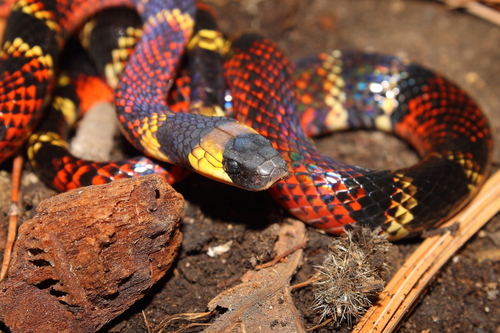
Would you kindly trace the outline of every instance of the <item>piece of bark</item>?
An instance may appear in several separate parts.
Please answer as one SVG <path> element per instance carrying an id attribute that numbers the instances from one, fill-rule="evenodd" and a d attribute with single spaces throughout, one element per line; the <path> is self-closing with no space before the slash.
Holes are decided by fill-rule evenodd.
<path id="1" fill-rule="evenodd" d="M 131 179 L 127 179 L 103 185 L 77 189 L 43 201 L 37 208 L 37 215 L 20 227 L 7 279 L 0 283 L 0 319 L 13 332 L 94 332 L 128 308 L 145 294 L 168 270 L 177 252 L 182 236 L 178 228 L 184 199 L 159 176 L 153 175 Z"/>

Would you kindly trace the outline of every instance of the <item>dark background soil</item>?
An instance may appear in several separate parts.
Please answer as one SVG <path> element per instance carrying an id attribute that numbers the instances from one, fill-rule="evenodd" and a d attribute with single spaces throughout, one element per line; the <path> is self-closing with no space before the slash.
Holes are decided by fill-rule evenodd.
<path id="1" fill-rule="evenodd" d="M 425 1 L 319 0 L 312 1 L 290 0 L 210 0 L 220 17 L 220 26 L 224 32 L 257 31 L 279 42 L 280 46 L 294 59 L 314 53 L 341 48 L 402 55 L 443 74 L 464 88 L 480 105 L 491 121 L 495 133 L 500 127 L 500 68 L 499 27 L 460 11 L 452 10 L 437 2 Z M 265 193 L 247 193 L 194 175 L 174 187 L 183 194 L 188 202 L 182 228 L 184 237 L 181 253 L 169 274 L 143 299 L 107 327 L 103 332 L 142 332 L 155 331 L 162 319 L 173 314 L 206 311 L 206 304 L 221 291 L 237 283 L 246 270 L 271 259 L 277 224 L 288 215 Z M 493 235 L 500 234 L 500 220 L 497 216 L 457 254 L 436 278 L 426 294 L 404 322 L 399 332 L 500 332 L 500 261 L 481 261 L 481 254 L 500 248 Z M 390 136 L 378 132 L 356 131 L 337 134 L 317 141 L 319 147 L 328 154 L 347 162 L 375 168 L 392 168 L 406 166 L 416 161 L 416 156 L 405 144 Z M 295 276 L 294 283 L 304 281 L 314 273 L 312 266 L 322 263 L 330 238 L 310 228 L 304 264 Z M 24 182 L 24 219 L 29 218 L 40 199 L 54 193 L 43 191 L 28 172 Z M 312 294 L 310 287 L 294 292 L 295 304 L 302 313 L 308 328 L 318 323 L 319 316 L 310 309 Z M 1 227 L 0 232 L 0 246 L 3 246 L 7 224 L 8 172 L 0 172 Z M 419 239 L 397 243 L 391 254 L 394 271 L 419 243 Z M 231 250 L 215 259 L 206 255 L 208 248 L 226 243 L 233 240 Z M 348 327 L 331 325 L 316 332 L 351 331 Z M 493 160 L 500 161 L 500 143 L 497 136 Z M 184 332 L 200 332 L 204 327 L 195 327 Z M 187 324 L 181 321 L 168 332 Z M 5 163 L 1 168 L 9 170 Z"/>

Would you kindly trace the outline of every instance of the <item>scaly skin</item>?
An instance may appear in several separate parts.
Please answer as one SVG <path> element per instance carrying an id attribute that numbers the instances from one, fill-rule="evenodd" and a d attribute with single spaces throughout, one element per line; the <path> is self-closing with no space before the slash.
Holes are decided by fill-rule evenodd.
<path id="1" fill-rule="evenodd" d="M 250 126 L 269 139 L 289 164 L 290 176 L 270 189 L 272 196 L 295 216 L 314 226 L 336 234 L 342 233 L 347 225 L 355 222 L 373 227 L 381 226 L 393 240 L 415 235 L 426 229 L 435 227 L 463 207 L 477 191 L 488 173 L 492 144 L 488 122 L 475 103 L 461 90 L 440 76 L 413 64 L 398 63 L 396 58 L 349 53 L 345 55 L 338 51 L 328 55 L 319 55 L 308 69 L 306 65 L 296 74 L 309 82 L 318 75 L 323 91 L 306 88 L 314 84 L 298 81 L 298 95 L 295 89 L 293 67 L 275 43 L 255 35 L 244 35 L 233 43 L 234 54 L 226 64 L 226 79 L 230 84 L 236 118 Z M 308 132 L 357 127 L 373 127 L 392 132 L 410 142 L 423 158 L 418 164 L 409 168 L 392 171 L 371 170 L 338 162 L 318 152 L 302 128 L 297 110 L 298 104 L 306 116 L 330 127 L 324 130 L 313 124 Z M 323 94 L 323 109 L 310 106 L 322 99 L 310 96 L 314 93 Z M 363 57 L 363 67 L 356 67 Z M 368 65 L 377 70 L 367 72 Z"/>
<path id="2" fill-rule="evenodd" d="M 108 7 L 118 5 L 134 5 L 144 22 L 143 35 L 124 71 L 115 93 L 117 113 L 123 132 L 130 142 L 147 155 L 191 169 L 216 180 L 254 191 L 266 189 L 287 174 L 285 162 L 271 144 L 252 129 L 225 117 L 212 117 L 198 114 L 190 115 L 175 113 L 167 106 L 165 100 L 184 48 L 193 30 L 194 1 L 169 0 L 129 1 L 108 0 L 74 1 L 55 0 L 51 1 L 20 0 L 14 4 L 6 29 L 4 46 L 0 54 L 2 79 L 0 87 L 0 162 L 12 155 L 26 139 L 38 121 L 54 85 L 54 64 L 58 63 L 61 48 L 68 35 L 91 14 Z M 181 133 L 176 131 L 182 122 L 185 130 Z M 256 165 L 255 160 L 260 160 L 262 164 Z"/>
<path id="3" fill-rule="evenodd" d="M 381 226 L 392 239 L 407 237 L 436 226 L 463 207 L 478 190 L 489 170 L 492 141 L 488 123 L 474 102 L 460 89 L 440 76 L 413 64 L 406 64 L 392 57 L 335 51 L 303 61 L 294 77 L 292 64 L 274 43 L 254 35 L 245 35 L 233 44 L 232 56 L 225 65 L 225 76 L 232 93 L 235 116 L 270 140 L 288 164 L 290 176 L 269 190 L 276 200 L 297 217 L 328 232 L 341 233 L 352 222 L 374 227 Z M 229 133 L 238 125 L 226 118 L 200 118 L 196 115 L 175 115 L 166 107 L 165 97 L 172 74 L 192 28 L 190 8 L 161 9 L 153 6 L 145 10 L 139 5 L 143 18 L 148 18 L 142 41 L 127 68 L 117 91 L 118 114 L 126 135 L 136 146 L 154 157 L 177 163 L 232 182 L 238 179 L 218 174 L 212 167 L 216 164 L 229 173 L 239 170 L 239 166 L 222 162 L 224 157 L 233 160 L 241 158 L 238 152 L 222 149 L 216 132 Z M 416 166 L 393 171 L 376 171 L 345 164 L 326 157 L 316 151 L 306 134 L 358 127 L 382 129 L 409 141 L 423 158 Z M 257 158 L 245 159 L 254 169 L 254 160 L 272 161 L 261 169 L 267 175 L 283 167 L 271 150 L 258 148 Z M 223 143 L 231 142 L 235 150 L 253 148 L 260 140 L 252 130 L 246 130 L 239 141 L 229 136 Z M 8 46 L 5 51 L 13 57 L 20 45 Z M 236 182 L 248 184 L 252 177 L 245 175 Z M 161 35 L 164 25 L 171 30 L 166 39 Z M 41 70 L 36 77 L 50 76 L 50 70 Z M 301 129 L 299 110 L 307 130 Z M 178 140 L 193 134 L 196 139 Z M 213 146 L 217 146 L 217 153 L 208 152 Z M 201 123 L 205 129 L 192 129 Z"/>

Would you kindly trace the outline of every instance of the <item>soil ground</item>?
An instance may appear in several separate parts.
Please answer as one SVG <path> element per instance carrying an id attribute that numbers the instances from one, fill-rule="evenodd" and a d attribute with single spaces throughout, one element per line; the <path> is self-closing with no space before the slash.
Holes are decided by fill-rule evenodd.
<path id="1" fill-rule="evenodd" d="M 294 59 L 318 52 L 338 49 L 354 49 L 407 56 L 412 60 L 442 73 L 462 87 L 477 101 L 489 118 L 494 132 L 500 133 L 500 68 L 499 27 L 457 10 L 451 10 L 440 3 L 427 1 L 316 0 L 312 1 L 288 0 L 211 0 L 220 17 L 220 26 L 224 32 L 258 31 L 279 42 L 280 46 Z M 182 226 L 184 238 L 180 255 L 170 272 L 147 296 L 105 328 L 102 332 L 152 332 L 165 316 L 181 313 L 204 312 L 209 301 L 223 290 L 238 283 L 242 274 L 256 264 L 271 260 L 276 225 L 288 215 L 265 193 L 247 193 L 194 175 L 174 187 L 185 196 L 188 204 Z M 500 261 L 482 261 L 480 255 L 499 248 L 500 219 L 497 215 L 441 271 L 421 301 L 405 320 L 399 332 L 500 332 Z M 356 131 L 336 134 L 316 141 L 321 150 L 343 161 L 376 168 L 393 168 L 411 165 L 418 158 L 405 144 L 390 136 L 378 132 Z M 309 227 L 309 241 L 305 250 L 305 261 L 291 283 L 303 282 L 314 273 L 313 266 L 321 263 L 331 238 Z M 308 287 L 292 294 L 308 328 L 318 323 L 319 315 L 311 310 L 312 292 Z M 23 206 L 26 210 L 22 219 L 29 218 L 40 199 L 54 193 L 41 189 L 40 185 L 24 186 Z M 391 252 L 393 272 L 419 243 L 419 239 L 397 243 Z M 7 203 L 6 190 L 0 192 L 1 208 L 0 247 L 5 239 Z M 230 251 L 216 258 L 207 256 L 207 248 L 227 243 L 232 240 L 233 244 Z M 350 328 L 345 324 L 339 327 L 332 324 L 315 332 L 349 332 Z M 495 136 L 494 161 L 500 162 L 500 138 Z M 9 173 L 3 172 L 0 179 L 0 187 L 7 190 Z M 204 328 L 196 327 L 183 332 L 198 332 Z M 169 327 L 171 332 L 186 324 L 180 321 L 180 326 Z M 0 167 L 8 171 L 7 163 Z M 24 179 L 28 185 L 30 176 Z"/>

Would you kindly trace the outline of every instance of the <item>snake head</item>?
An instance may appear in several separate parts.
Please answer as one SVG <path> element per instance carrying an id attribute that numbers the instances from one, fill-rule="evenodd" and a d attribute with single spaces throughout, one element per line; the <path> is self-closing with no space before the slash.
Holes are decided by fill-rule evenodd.
<path id="1" fill-rule="evenodd" d="M 172 126 L 173 131 L 164 131 L 160 128 L 161 136 L 171 135 L 177 138 L 190 132 L 187 148 L 189 148 L 188 164 L 186 166 L 207 177 L 235 186 L 252 191 L 258 191 L 268 189 L 276 182 L 288 176 L 288 166 L 277 150 L 275 150 L 270 142 L 251 128 L 233 119 L 222 117 L 213 117 L 185 114 L 176 114 L 174 118 L 182 118 L 177 126 Z M 189 124 L 194 122 L 186 119 L 196 117 L 197 121 L 203 118 L 206 123 L 199 126 L 191 126 L 198 129 L 189 131 Z M 166 152 L 176 147 L 167 140 L 162 145 Z"/>
<path id="2" fill-rule="evenodd" d="M 148 126 L 158 126 L 155 136 L 159 141 L 151 140 L 154 148 L 159 145 L 159 149 L 151 149 L 147 152 L 152 156 L 168 162 L 186 167 L 202 175 L 215 180 L 252 191 L 258 191 L 267 189 L 280 180 L 288 176 L 288 166 L 286 162 L 277 150 L 273 148 L 271 142 L 259 134 L 253 129 L 231 118 L 187 113 L 168 114 L 167 118 L 161 122 L 148 124 Z M 141 144 L 144 148 L 149 141 L 145 140 Z"/>
<path id="3" fill-rule="evenodd" d="M 235 185 L 253 191 L 257 191 L 267 189 L 276 182 L 288 176 L 288 165 L 278 152 L 274 149 L 269 141 L 262 136 L 256 133 L 244 133 L 236 136 L 229 140 L 225 147 L 223 157 L 223 166 L 226 173 Z"/>

